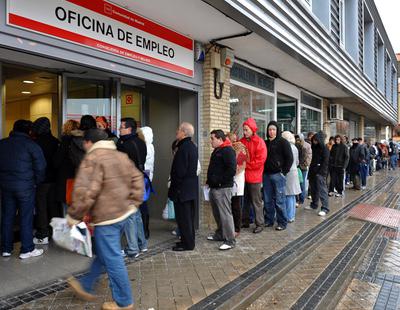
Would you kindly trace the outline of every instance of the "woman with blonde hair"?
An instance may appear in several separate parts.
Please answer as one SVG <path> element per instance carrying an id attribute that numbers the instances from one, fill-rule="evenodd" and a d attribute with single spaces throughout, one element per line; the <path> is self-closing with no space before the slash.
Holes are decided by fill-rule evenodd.
<path id="1" fill-rule="evenodd" d="M 298 148 L 295 145 L 295 137 L 292 132 L 287 131 L 282 132 L 282 138 L 286 139 L 290 144 L 293 156 L 293 162 L 291 167 L 289 171 L 286 176 L 286 186 L 285 190 L 286 200 L 286 210 L 288 222 L 290 223 L 294 222 L 295 218 L 296 206 L 296 195 L 300 195 L 301 191 L 300 183 L 299 179 L 299 175 L 297 167 L 299 164 Z"/>

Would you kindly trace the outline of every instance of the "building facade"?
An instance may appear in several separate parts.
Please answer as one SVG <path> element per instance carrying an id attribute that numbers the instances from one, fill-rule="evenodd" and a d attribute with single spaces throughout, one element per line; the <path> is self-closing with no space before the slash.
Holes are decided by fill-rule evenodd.
<path id="1" fill-rule="evenodd" d="M 151 216 L 160 219 L 166 198 L 169 164 L 172 159 L 171 146 L 176 128 L 182 120 L 194 123 L 203 171 L 199 186 L 203 184 L 210 154 L 209 131 L 217 128 L 242 134 L 242 122 L 249 117 L 255 118 L 259 128 L 258 134 L 264 138 L 268 121 L 277 120 L 283 130 L 290 130 L 296 133 L 323 130 L 329 135 L 344 134 L 351 138 L 360 136 L 373 140 L 388 138 L 389 128 L 397 123 L 397 73 L 396 58 L 373 0 L 296 0 L 292 1 L 208 0 L 133 1 L 121 0 L 0 0 L 0 27 L 1 137 L 7 136 L 14 121 L 19 118 L 35 119 L 47 115 L 52 121 L 53 132 L 61 134 L 62 124 L 69 119 L 79 119 L 82 114 L 103 115 L 110 120 L 112 128 L 116 132 L 121 117 L 133 116 L 142 124 L 153 128 L 156 159 L 154 181 L 157 193 L 151 203 Z M 211 222 L 211 214 L 206 203 L 202 202 L 199 221 L 206 225 Z"/>

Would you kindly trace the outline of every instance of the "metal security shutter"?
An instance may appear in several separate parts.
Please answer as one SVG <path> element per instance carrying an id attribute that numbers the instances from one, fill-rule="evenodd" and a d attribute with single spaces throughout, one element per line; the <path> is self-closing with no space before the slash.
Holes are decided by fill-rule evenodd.
<path id="1" fill-rule="evenodd" d="M 363 25 L 364 21 L 363 10 L 363 0 L 358 0 L 358 30 L 359 36 L 358 40 L 359 50 L 359 66 L 361 70 L 363 70 L 364 56 L 364 48 L 363 50 L 364 44 L 364 36 Z"/>
<path id="2" fill-rule="evenodd" d="M 340 44 L 339 27 L 339 0 L 331 0 L 331 35 L 335 41 L 338 45 Z"/>

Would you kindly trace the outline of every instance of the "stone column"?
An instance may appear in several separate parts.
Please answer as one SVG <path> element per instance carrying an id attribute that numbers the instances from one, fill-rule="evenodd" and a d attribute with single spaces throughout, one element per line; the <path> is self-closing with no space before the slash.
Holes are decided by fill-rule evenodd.
<path id="1" fill-rule="evenodd" d="M 361 137 L 364 141 L 364 134 L 365 120 L 364 116 L 359 116 L 358 129 L 358 137 Z"/>
<path id="2" fill-rule="evenodd" d="M 230 131 L 230 105 L 229 101 L 230 91 L 230 68 L 222 67 L 224 74 L 224 85 L 221 99 L 217 99 L 214 94 L 214 69 L 211 68 L 211 52 L 218 52 L 218 48 L 212 47 L 206 55 L 203 70 L 203 99 L 200 111 L 200 139 L 199 143 L 200 155 L 200 159 L 202 170 L 200 181 L 202 186 L 205 184 L 208 165 L 212 149 L 210 145 L 210 132 L 215 129 L 221 129 L 226 132 Z M 203 193 L 201 193 L 200 212 L 200 224 L 202 228 L 212 229 L 214 226 L 214 221 L 209 203 L 204 201 L 203 197 Z M 217 82 L 217 92 L 219 95 L 219 86 Z M 209 46 L 205 49 L 208 50 Z"/>

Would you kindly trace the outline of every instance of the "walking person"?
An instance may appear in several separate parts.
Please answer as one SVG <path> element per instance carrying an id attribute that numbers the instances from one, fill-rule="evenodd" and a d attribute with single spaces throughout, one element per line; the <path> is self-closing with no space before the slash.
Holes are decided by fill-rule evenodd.
<path id="1" fill-rule="evenodd" d="M 249 159 L 247 148 L 239 141 L 237 141 L 237 136 L 233 133 L 228 133 L 227 137 L 231 142 L 236 154 L 236 160 L 237 164 L 235 178 L 234 176 L 233 196 L 231 201 L 232 213 L 234 222 L 235 230 L 235 239 L 239 236 L 241 230 L 242 218 L 242 211 L 243 201 L 245 182 L 245 173 L 246 163 Z"/>
<path id="2" fill-rule="evenodd" d="M 303 181 L 300 185 L 301 189 L 301 192 L 299 196 L 299 202 L 298 200 L 299 205 L 304 205 L 305 199 L 308 195 L 308 177 L 309 167 L 311 163 L 312 157 L 312 153 L 311 144 L 304 140 L 304 135 L 300 133 L 299 135 L 296 135 L 296 145 L 299 151 L 299 167 L 301 171 L 302 175 Z"/>
<path id="3" fill-rule="evenodd" d="M 255 216 L 255 227 L 252 233 L 259 233 L 263 230 L 264 222 L 263 206 L 261 190 L 263 166 L 267 157 L 267 151 L 265 143 L 257 134 L 257 124 L 253 118 L 248 118 L 243 124 L 243 133 L 244 137 L 239 141 L 248 149 L 249 159 L 246 164 L 245 175 L 245 194 L 242 217 L 243 225 L 242 227 L 247 228 L 250 226 L 250 207 L 253 211 Z"/>
<path id="4" fill-rule="evenodd" d="M 306 210 L 318 209 L 319 201 L 321 201 L 321 211 L 317 214 L 320 216 L 325 216 L 329 211 L 328 188 L 327 190 L 326 180 L 328 173 L 329 158 L 330 154 L 328 149 L 324 143 L 325 137 L 324 133 L 320 131 L 313 136 L 312 141 L 312 161 L 310 167 L 309 176 L 309 180 L 312 187 L 312 201 L 310 205 L 305 207 Z"/>
<path id="5" fill-rule="evenodd" d="M 264 165 L 263 184 L 264 197 L 265 225 L 267 227 L 273 227 L 276 218 L 278 225 L 275 229 L 279 231 L 285 230 L 287 225 L 288 219 L 286 211 L 286 196 L 285 192 L 286 188 L 286 177 L 292 167 L 293 161 L 293 153 L 289 142 L 281 136 L 280 129 L 276 121 L 270 121 L 267 127 L 267 138 L 266 142 L 267 150 L 269 155 Z"/>
<path id="6" fill-rule="evenodd" d="M 75 181 L 72 200 L 72 204 L 68 209 L 67 220 L 70 226 L 79 223 L 88 212 L 94 225 L 94 236 L 96 255 L 91 265 L 89 273 L 85 275 L 78 280 L 72 277 L 68 280 L 68 284 L 80 298 L 91 302 L 95 299 L 94 288 L 104 270 L 107 272 L 113 301 L 104 303 L 101 309 L 133 309 L 133 300 L 132 291 L 128 274 L 121 252 L 120 236 L 128 224 L 128 219 L 131 214 L 138 212 L 138 208 L 143 198 L 143 176 L 126 154 L 117 151 L 114 141 L 108 140 L 108 135 L 101 129 L 91 129 L 84 132 L 84 147 L 87 152 L 79 168 Z"/>
<path id="7" fill-rule="evenodd" d="M 34 137 L 34 141 L 40 146 L 44 155 L 46 162 L 46 171 L 45 180 L 37 186 L 36 194 L 35 225 L 36 230 L 35 237 L 33 240 L 34 244 L 48 244 L 50 235 L 50 229 L 49 224 L 52 217 L 63 217 L 63 211 L 60 205 L 56 203 L 55 190 L 56 172 L 53 161 L 59 145 L 59 140 L 52 135 L 50 120 L 46 117 L 40 117 L 32 124 L 32 132 Z"/>
<path id="8" fill-rule="evenodd" d="M 335 138 L 335 143 L 332 148 L 330 153 L 329 162 L 330 168 L 331 178 L 329 186 L 329 196 L 333 196 L 334 189 L 338 192 L 334 195 L 337 197 L 343 197 L 344 182 L 344 178 L 345 178 L 344 174 L 348 164 L 349 160 L 349 152 L 341 136 L 337 135 Z"/>
<path id="9" fill-rule="evenodd" d="M 30 137 L 32 122 L 25 120 L 17 120 L 13 126 L 13 130 L 9 137 L 4 139 L 0 140 L 0 178 L 1 200 L 1 250 L 3 258 L 11 256 L 14 246 L 14 222 L 18 210 L 20 222 L 20 232 L 21 246 L 19 258 L 24 259 L 39 256 L 43 254 L 43 249 L 36 249 L 33 240 L 33 221 L 35 205 L 36 188 L 44 181 L 46 169 L 46 161 L 40 146 L 35 143 Z"/>
<path id="10" fill-rule="evenodd" d="M 206 183 L 210 189 L 209 196 L 214 218 L 217 224 L 217 228 L 214 234 L 207 237 L 207 240 L 214 241 L 221 241 L 223 242 L 219 249 L 222 250 L 228 250 L 233 248 L 236 242 L 235 237 L 234 225 L 231 205 L 232 189 L 234 182 L 234 177 L 236 173 L 236 154 L 229 139 L 226 139 L 224 132 L 219 129 L 211 131 L 210 135 L 211 145 L 214 150 L 211 155 L 210 161 L 207 173 L 207 179 Z"/>
<path id="11" fill-rule="evenodd" d="M 181 237 L 181 242 L 179 242 L 171 249 L 174 251 L 192 251 L 195 247 L 195 215 L 198 204 L 198 177 L 197 173 L 198 161 L 198 149 L 191 139 L 194 135 L 194 128 L 192 124 L 184 122 L 178 128 L 176 132 L 177 146 L 177 150 L 173 159 L 170 175 L 171 181 L 168 193 L 168 198 L 174 202 L 175 211 L 175 215 Z"/>
<path id="12" fill-rule="evenodd" d="M 144 173 L 145 162 L 147 154 L 147 148 L 145 142 L 141 139 L 139 137 L 137 133 L 137 124 L 135 119 L 131 118 L 122 118 L 120 126 L 120 137 L 116 146 L 118 151 L 122 152 L 128 155 L 129 158 L 135 165 L 140 172 Z M 131 258 L 137 258 L 141 252 L 146 252 L 148 249 L 148 243 L 145 237 L 144 228 L 141 212 L 135 212 L 128 217 L 128 225 L 125 226 L 124 234 L 126 238 L 127 244 L 122 255 L 126 255 Z"/>
<path id="13" fill-rule="evenodd" d="M 288 141 L 290 145 L 293 157 L 293 161 L 289 171 L 286 176 L 285 198 L 286 210 L 287 218 L 289 223 L 293 223 L 295 221 L 296 207 L 296 195 L 299 195 L 301 193 L 301 189 L 300 185 L 298 168 L 299 162 L 298 150 L 295 144 L 295 137 L 292 133 L 288 131 L 284 131 L 282 134 L 282 138 Z"/>

